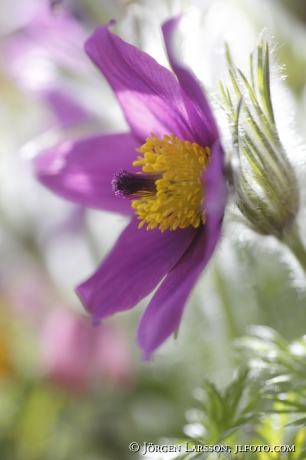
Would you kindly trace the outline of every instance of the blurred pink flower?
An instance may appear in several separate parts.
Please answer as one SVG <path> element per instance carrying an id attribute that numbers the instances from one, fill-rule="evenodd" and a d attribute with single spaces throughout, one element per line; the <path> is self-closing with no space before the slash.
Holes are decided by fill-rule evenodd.
<path id="1" fill-rule="evenodd" d="M 127 340 L 122 331 L 112 325 L 104 325 L 98 328 L 93 328 L 91 322 L 85 317 L 69 310 L 59 308 L 53 310 L 46 320 L 41 333 L 42 367 L 43 372 L 50 380 L 63 387 L 76 390 L 85 390 L 94 382 L 107 382 L 118 388 L 124 389 L 132 384 L 134 372 L 134 367 Z"/>

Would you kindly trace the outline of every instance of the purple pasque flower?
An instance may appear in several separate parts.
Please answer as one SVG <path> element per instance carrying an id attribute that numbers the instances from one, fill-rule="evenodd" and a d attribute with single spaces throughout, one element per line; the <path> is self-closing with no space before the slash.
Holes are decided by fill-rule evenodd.
<path id="1" fill-rule="evenodd" d="M 130 223 L 120 236 L 114 247 L 94 274 L 76 288 L 95 323 L 119 311 L 128 310 L 149 294 L 161 283 L 151 300 L 141 320 L 138 331 L 138 343 L 144 351 L 144 358 L 148 359 L 156 348 L 178 328 L 186 301 L 192 288 L 211 257 L 221 234 L 221 228 L 227 196 L 224 174 L 223 152 L 214 118 L 202 90 L 192 74 L 179 63 L 173 51 L 172 40 L 179 17 L 164 23 L 162 30 L 169 59 L 175 75 L 160 65 L 150 56 L 111 33 L 108 26 L 99 27 L 85 44 L 86 52 L 105 76 L 115 93 L 131 129 L 128 133 L 95 136 L 62 145 L 43 153 L 36 161 L 37 173 L 41 182 L 63 197 L 85 206 L 118 212 L 133 216 Z M 130 201 L 121 197 L 126 195 L 132 199 L 132 209 Z M 135 148 L 141 153 L 137 160 Z M 148 232 L 142 224 L 149 226 Z"/>

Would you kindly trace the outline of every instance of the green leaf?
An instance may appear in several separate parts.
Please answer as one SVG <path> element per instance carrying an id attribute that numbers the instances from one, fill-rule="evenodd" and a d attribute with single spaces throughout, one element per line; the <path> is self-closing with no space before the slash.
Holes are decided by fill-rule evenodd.
<path id="1" fill-rule="evenodd" d="M 304 425 L 305 427 L 306 423 L 306 417 L 303 417 L 299 419 L 285 425 L 286 427 L 293 426 L 297 426 Z M 305 407 L 305 411 L 306 413 L 306 409 Z"/>
<path id="2" fill-rule="evenodd" d="M 220 435 L 216 441 L 216 444 L 219 444 L 221 440 L 223 440 L 227 437 L 229 436 L 237 430 L 241 425 L 237 426 L 236 426 L 227 430 Z"/>
<path id="3" fill-rule="evenodd" d="M 233 63 L 229 47 L 227 42 L 225 42 L 225 47 L 226 59 L 229 66 L 232 66 L 233 64 Z"/>

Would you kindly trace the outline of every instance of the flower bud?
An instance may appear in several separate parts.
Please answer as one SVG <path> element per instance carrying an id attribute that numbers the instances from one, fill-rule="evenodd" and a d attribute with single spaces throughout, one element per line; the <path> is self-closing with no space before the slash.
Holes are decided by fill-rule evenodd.
<path id="1" fill-rule="evenodd" d="M 237 206 L 246 219 L 248 226 L 258 233 L 266 235 L 274 235 L 281 240 L 289 230 L 293 228 L 299 207 L 299 192 L 296 176 L 280 140 L 275 121 L 270 92 L 270 68 L 269 45 L 267 41 L 261 39 L 255 54 L 251 56 L 250 82 L 239 69 L 234 66 L 228 49 L 227 54 L 232 91 L 220 84 L 222 100 L 222 105 L 230 122 L 232 141 L 232 151 L 228 160 L 228 168 L 229 178 L 234 191 Z"/>

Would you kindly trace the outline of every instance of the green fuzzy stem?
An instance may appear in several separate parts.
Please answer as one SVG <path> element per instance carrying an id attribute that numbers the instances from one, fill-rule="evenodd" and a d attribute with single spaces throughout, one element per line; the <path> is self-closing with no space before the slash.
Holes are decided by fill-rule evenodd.
<path id="1" fill-rule="evenodd" d="M 281 241 L 290 249 L 295 256 L 296 258 L 299 262 L 305 273 L 306 273 L 306 251 L 304 246 L 302 243 L 297 226 L 295 226 L 292 231 L 287 234 Z"/>

